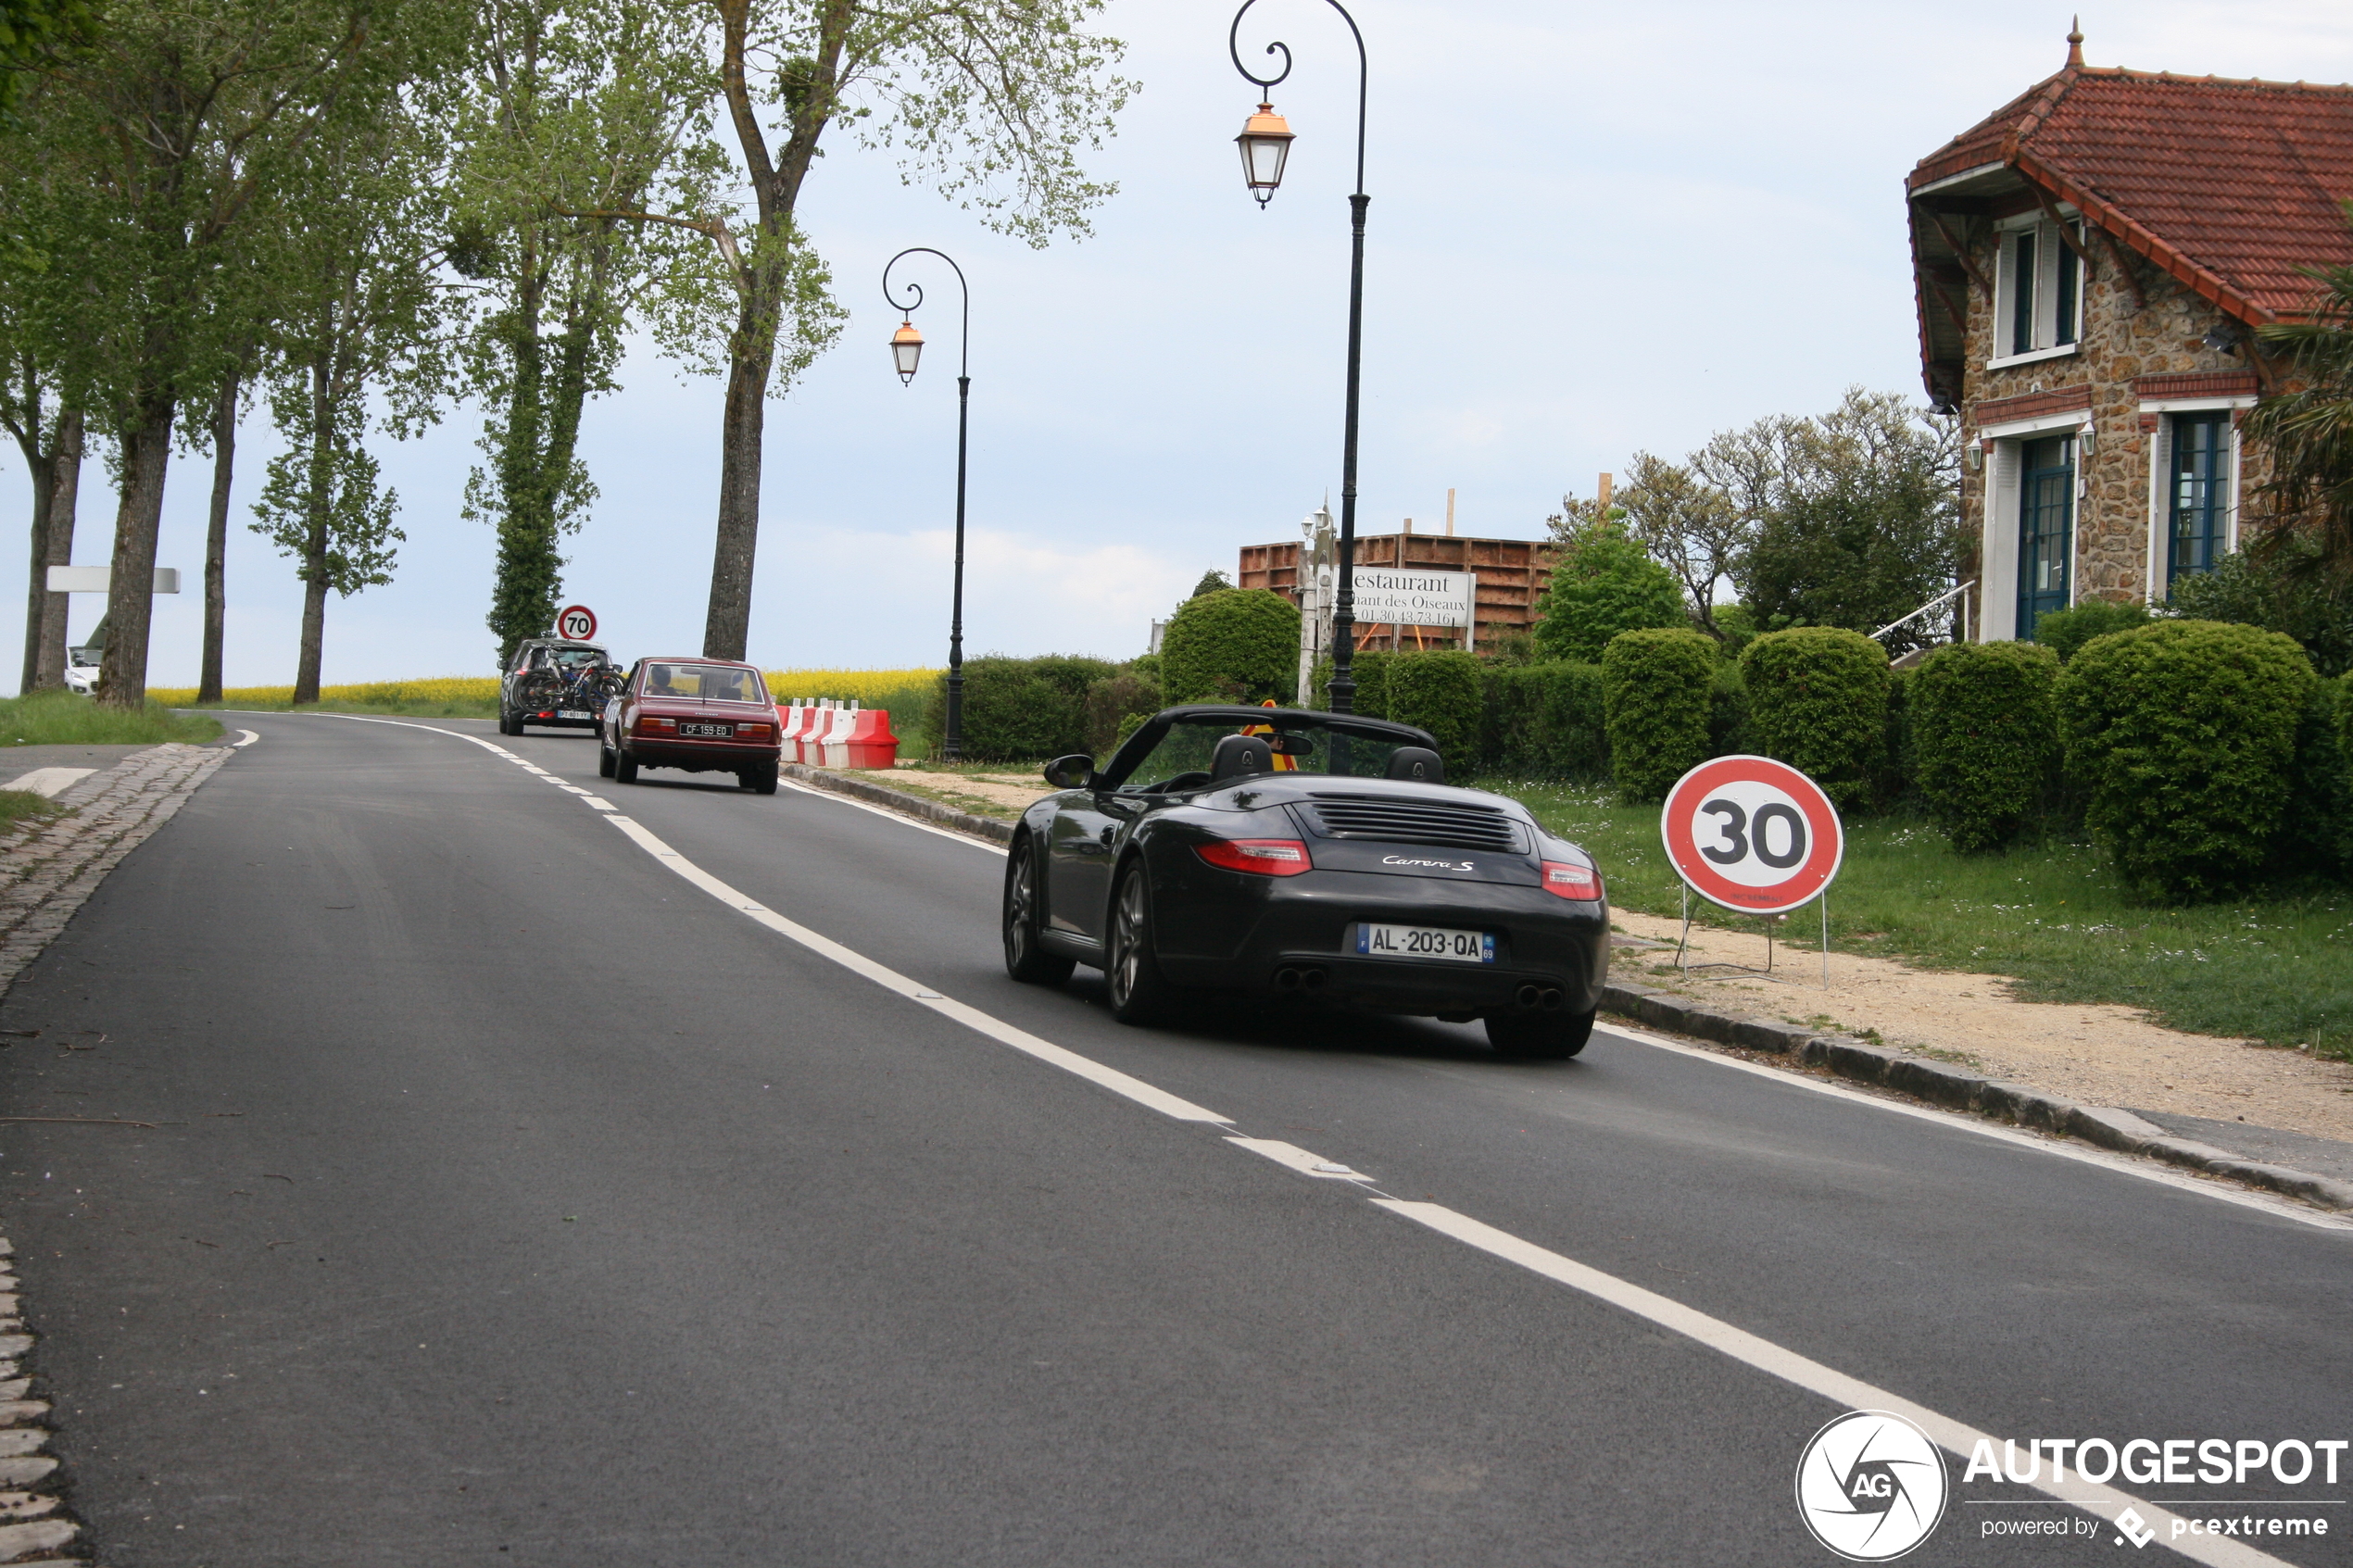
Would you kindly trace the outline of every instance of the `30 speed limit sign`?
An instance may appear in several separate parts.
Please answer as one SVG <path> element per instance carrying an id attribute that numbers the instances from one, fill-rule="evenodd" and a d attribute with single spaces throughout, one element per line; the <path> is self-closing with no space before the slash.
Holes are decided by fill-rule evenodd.
<path id="1" fill-rule="evenodd" d="M 555 627 L 558 635 L 567 640 L 586 641 L 594 638 L 598 624 L 597 617 L 585 606 L 573 605 L 562 608 L 557 614 Z"/>
<path id="2" fill-rule="evenodd" d="M 1670 862 L 1692 890 L 1728 909 L 1775 915 L 1796 908 L 1821 894 L 1836 874 L 1843 858 L 1843 827 L 1833 804 L 1809 777 L 1784 763 L 1756 756 L 1729 756 L 1710 759 L 1689 771 L 1668 792 L 1662 817 L 1662 835 Z"/>

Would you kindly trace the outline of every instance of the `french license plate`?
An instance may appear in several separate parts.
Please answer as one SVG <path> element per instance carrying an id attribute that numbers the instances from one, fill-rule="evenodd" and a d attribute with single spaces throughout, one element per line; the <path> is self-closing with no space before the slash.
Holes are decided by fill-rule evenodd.
<path id="1" fill-rule="evenodd" d="M 558 717 L 564 720 L 586 721 L 592 718 L 591 713 L 585 710 L 569 709 L 559 710 Z"/>
<path id="2" fill-rule="evenodd" d="M 727 723 L 694 722 L 682 722 L 679 726 L 679 734 L 683 736 L 697 738 L 733 738 L 734 725 Z"/>
<path id="3" fill-rule="evenodd" d="M 1495 960 L 1495 939 L 1492 934 L 1450 929 L 1366 922 L 1356 926 L 1356 952 L 1366 956 L 1435 960 L 1491 965 Z"/>

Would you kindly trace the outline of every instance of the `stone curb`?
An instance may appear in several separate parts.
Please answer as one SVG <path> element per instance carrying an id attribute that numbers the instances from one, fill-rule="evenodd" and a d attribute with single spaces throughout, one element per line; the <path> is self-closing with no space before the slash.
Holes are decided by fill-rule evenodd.
<path id="1" fill-rule="evenodd" d="M 55 1486 L 59 1461 L 41 1452 L 52 1435 L 41 1421 L 51 1412 L 48 1401 L 27 1397 L 31 1380 L 21 1376 L 20 1359 L 35 1343 L 11 1311 L 0 1324 L 8 1331 L 0 1345 L 0 1562 L 22 1563 L 22 1568 L 86 1568 L 86 1563 L 57 1555 L 73 1546 L 82 1532 L 79 1523 L 61 1513 L 62 1503 L 53 1491 L 31 1492 L 31 1486 Z M 12 1243 L 0 1237 L 0 1283 L 13 1303 L 17 1290 Z"/>
<path id="2" fill-rule="evenodd" d="M 2023 1085 L 1994 1080 L 1957 1065 L 1837 1035 L 1710 1010 L 1653 987 L 1611 983 L 1604 988 L 1603 1010 L 1642 1023 L 1714 1042 L 1798 1059 L 1848 1080 L 1884 1086 L 1931 1103 L 2079 1139 L 2114 1151 L 2145 1157 L 2260 1187 L 2332 1210 L 2353 1211 L 2353 1183 L 2245 1159 L 2214 1147 L 2174 1136 L 2123 1110 L 2083 1105 Z"/>
<path id="3" fill-rule="evenodd" d="M 862 780 L 847 777 L 793 762 L 781 767 L 782 775 L 820 788 L 862 799 L 1000 844 L 1010 844 L 1014 824 L 961 811 L 944 804 Z"/>

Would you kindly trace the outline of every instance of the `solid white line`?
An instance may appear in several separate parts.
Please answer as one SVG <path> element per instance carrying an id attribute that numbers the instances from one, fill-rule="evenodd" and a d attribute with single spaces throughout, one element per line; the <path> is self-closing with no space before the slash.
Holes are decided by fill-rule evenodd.
<path id="1" fill-rule="evenodd" d="M 885 818 L 897 823 L 928 833 L 1002 857 L 1008 853 L 1007 847 L 958 831 L 940 827 L 895 810 L 836 792 L 825 790 L 787 779 L 779 781 L 781 786 L 803 794 L 844 804 Z"/>
<path id="2" fill-rule="evenodd" d="M 236 732 L 245 738 L 232 743 L 233 748 L 242 748 L 255 743 L 260 738 L 258 733 L 249 729 L 241 728 Z"/>
<path id="3" fill-rule="evenodd" d="M 2353 1232 L 2353 1221 L 2312 1209 L 2292 1199 L 2204 1180 L 2149 1160 L 2046 1137 L 1967 1113 L 1912 1104 L 1658 1036 L 1612 1022 L 1596 1026 L 1632 1042 L 1813 1092 L 2082 1163 L 2334 1232 Z"/>
<path id="4" fill-rule="evenodd" d="M 1851 1410 L 1879 1410 L 1900 1415 L 1919 1425 L 1944 1449 L 1966 1459 L 1989 1435 L 1638 1286 L 1565 1257 L 1434 1203 L 1376 1198 L 1375 1205 L 1705 1346 L 1718 1353 Z M 2157 1505 L 2115 1488 L 2079 1479 L 2064 1488 L 2031 1482 L 2024 1485 L 2111 1522 L 2126 1506 L 2137 1509 L 2172 1551 L 2215 1568 L 2288 1567 L 2279 1560 L 2225 1538 L 2171 1535 L 2174 1516 Z"/>

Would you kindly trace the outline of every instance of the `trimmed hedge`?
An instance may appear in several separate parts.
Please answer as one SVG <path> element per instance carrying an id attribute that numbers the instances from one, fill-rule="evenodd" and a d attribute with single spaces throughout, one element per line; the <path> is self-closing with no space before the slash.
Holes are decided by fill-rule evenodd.
<path id="1" fill-rule="evenodd" d="M 1270 590 L 1226 588 L 1198 595 L 1178 608 L 1164 632 L 1161 653 L 1161 679 L 1168 702 L 1293 700 L 1300 646 L 1301 614 L 1290 599 Z"/>
<path id="2" fill-rule="evenodd" d="M 1387 718 L 1424 729 L 1433 736 L 1450 776 L 1470 773 L 1479 759 L 1484 702 L 1481 662 L 1474 653 L 1457 650 L 1429 650 L 1398 654 L 1387 668 Z"/>
<path id="3" fill-rule="evenodd" d="M 2082 647 L 2095 636 L 2147 624 L 2152 620 L 2146 606 L 2138 600 L 2118 601 L 2093 597 L 2067 609 L 2047 611 L 2037 618 L 2032 632 L 2033 641 L 2051 649 L 2063 664 Z"/>
<path id="4" fill-rule="evenodd" d="M 1486 674 L 1487 721 L 1482 755 L 1484 766 L 1515 777 L 1600 780 L 1607 778 L 1610 766 L 1602 669 L 1598 664 L 1553 662 L 1516 667 L 1491 668 Z"/>
<path id="5" fill-rule="evenodd" d="M 2061 663 L 2050 647 L 2033 643 L 1999 642 L 1947 646 L 1930 653 L 1912 674 L 1907 697 L 1912 775 L 1932 820 L 1959 853 L 1980 853 L 1998 849 L 2013 840 L 2046 791 L 2059 757 L 2056 690 Z"/>
<path id="6" fill-rule="evenodd" d="M 1890 671 L 1886 649 L 1874 639 L 1850 630 L 1830 627 L 1800 627 L 1761 634 L 1743 650 L 1740 662 L 1749 703 L 1749 730 L 1758 751 L 1808 773 L 1843 812 L 1869 804 L 1886 759 Z"/>
<path id="7" fill-rule="evenodd" d="M 2290 877 L 2317 873 L 2343 876 L 2353 868 L 2353 754 L 2347 742 L 2347 703 L 2353 701 L 2353 677 L 2316 681 L 2298 723 L 2290 806 L 2273 843 L 2272 870 Z"/>
<path id="8" fill-rule="evenodd" d="M 1142 721 L 1165 706 L 1159 682 L 1131 667 L 1090 684 L 1085 697 L 1086 750 L 1100 760 L 1107 759 L 1116 746 Z"/>
<path id="9" fill-rule="evenodd" d="M 1090 686 L 1115 674 L 1118 667 L 1105 660 L 1074 656 L 1046 656 L 1024 659 L 991 654 L 963 663 L 963 753 L 972 760 L 1030 760 L 1085 750 L 1088 746 L 1087 697 Z M 937 757 L 946 711 L 946 672 L 941 672 L 925 715 L 925 739 L 931 754 Z"/>
<path id="10" fill-rule="evenodd" d="M 1698 632 L 1680 628 L 1626 631 L 1610 639 L 1602 661 L 1606 727 L 1614 776 L 1619 795 L 1628 803 L 1661 799 L 1676 779 L 1710 755 L 1711 684 L 1718 662 L 1714 642 Z"/>
<path id="11" fill-rule="evenodd" d="M 1393 656 L 1385 650 L 1364 649 L 1354 653 L 1351 667 L 1356 688 L 1352 710 L 1356 714 L 1375 718 L 1388 718 L 1388 669 Z M 1319 659 L 1310 674 L 1315 706 L 1319 709 L 1329 710 L 1329 684 L 1334 668 L 1330 658 Z"/>
<path id="12" fill-rule="evenodd" d="M 1752 749 L 1749 734 L 1749 700 L 1744 680 L 1736 661 L 1720 662 L 1711 681 L 1709 696 L 1709 725 L 1710 744 L 1714 756 L 1751 754 Z"/>
<path id="13" fill-rule="evenodd" d="M 2316 680 L 2303 648 L 2284 635 L 2218 621 L 2168 621 L 2093 639 L 2069 661 L 2057 687 L 2069 769 L 2088 789 L 2086 822 L 2094 841 L 2112 857 L 2126 885 L 2143 897 L 2174 902 L 2215 897 L 2235 888 L 2263 867 L 2274 834 L 2288 818 L 2298 736 Z"/>

